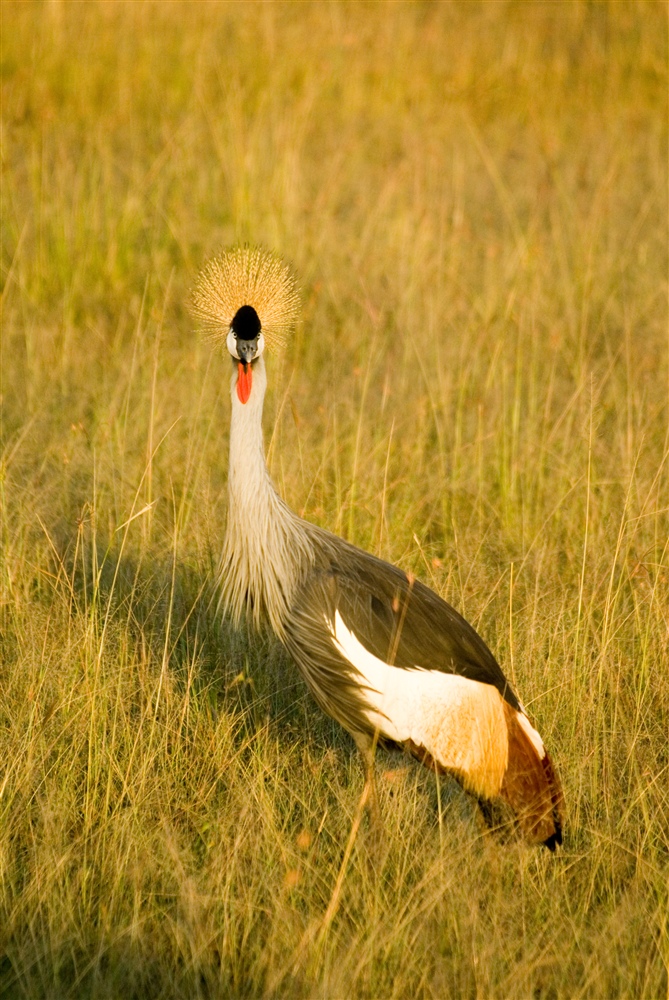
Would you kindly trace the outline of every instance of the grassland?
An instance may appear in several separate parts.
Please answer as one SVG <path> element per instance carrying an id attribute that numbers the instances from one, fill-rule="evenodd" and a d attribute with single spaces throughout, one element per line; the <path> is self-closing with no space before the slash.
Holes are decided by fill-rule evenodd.
<path id="1" fill-rule="evenodd" d="M 669 432 L 667 130 L 667 8 L 661 3 L 51 3 L 2 3 L 2 417 L 0 613 L 0 995 L 10 997 L 570 998 L 667 997 L 669 957 Z M 195 274 L 208 254 L 243 239 L 273 247 L 293 262 L 302 287 L 303 320 L 283 364 L 274 366 L 266 423 L 272 473 L 285 498 L 304 515 L 419 574 L 479 627 L 527 702 L 563 777 L 568 809 L 565 847 L 558 855 L 486 839 L 463 793 L 398 755 L 378 753 L 386 840 L 374 861 L 364 820 L 345 858 L 363 780 L 352 742 L 316 709 L 292 665 L 268 637 L 234 633 L 212 610 L 212 578 L 225 525 L 229 366 L 197 338 L 187 305 Z"/>

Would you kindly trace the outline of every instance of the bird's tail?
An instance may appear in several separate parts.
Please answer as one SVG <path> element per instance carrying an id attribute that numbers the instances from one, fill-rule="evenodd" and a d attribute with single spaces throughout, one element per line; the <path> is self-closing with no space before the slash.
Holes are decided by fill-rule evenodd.
<path id="1" fill-rule="evenodd" d="M 551 851 L 562 842 L 563 794 L 559 780 L 541 740 L 523 713 L 517 711 L 505 701 L 504 708 L 508 730 L 508 764 L 499 794 L 511 807 L 525 836 L 532 842 L 545 844 Z"/>

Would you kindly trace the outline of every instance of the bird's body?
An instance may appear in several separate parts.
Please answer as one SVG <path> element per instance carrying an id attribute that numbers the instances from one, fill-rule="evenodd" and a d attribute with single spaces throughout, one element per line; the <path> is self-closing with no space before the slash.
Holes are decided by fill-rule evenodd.
<path id="1" fill-rule="evenodd" d="M 411 575 L 298 517 L 275 492 L 265 463 L 262 433 L 262 412 L 267 376 L 261 349 L 251 352 L 251 332 L 258 346 L 258 330 L 238 321 L 239 312 L 230 315 L 227 342 L 233 361 L 228 523 L 221 572 L 222 602 L 237 620 L 245 611 L 258 623 L 265 618 L 295 661 L 319 706 L 350 732 L 364 756 L 368 785 L 373 789 L 373 749 L 378 738 L 399 744 L 428 766 L 453 776 L 484 805 L 502 799 L 510 806 L 527 839 L 552 847 L 561 842 L 562 792 L 543 744 L 487 645 L 459 613 Z"/>

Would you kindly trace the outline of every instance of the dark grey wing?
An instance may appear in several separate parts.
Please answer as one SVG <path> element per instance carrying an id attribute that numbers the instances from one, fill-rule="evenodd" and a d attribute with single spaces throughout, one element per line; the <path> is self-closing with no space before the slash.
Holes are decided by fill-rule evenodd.
<path id="1" fill-rule="evenodd" d="M 315 699 L 324 712 L 338 721 L 352 734 L 368 732 L 371 728 L 365 711 L 367 707 L 359 673 L 355 668 L 340 652 L 334 640 L 332 629 L 340 593 L 340 575 L 328 569 L 316 568 L 310 571 L 297 593 L 285 625 L 283 641 L 305 679 Z"/>
<path id="2" fill-rule="evenodd" d="M 333 622 L 335 609 L 367 650 L 385 662 L 401 668 L 439 670 L 493 685 L 513 708 L 519 709 L 520 705 L 499 664 L 481 637 L 461 615 L 429 588 L 396 567 L 336 538 L 324 533 L 323 561 L 309 575 L 298 595 L 295 610 L 298 614 L 297 635 L 305 625 L 310 635 L 309 647 L 330 658 L 333 650 L 332 635 L 325 620 Z M 342 662 L 350 672 L 349 662 L 334 650 L 338 662 L 332 665 L 341 678 Z"/>

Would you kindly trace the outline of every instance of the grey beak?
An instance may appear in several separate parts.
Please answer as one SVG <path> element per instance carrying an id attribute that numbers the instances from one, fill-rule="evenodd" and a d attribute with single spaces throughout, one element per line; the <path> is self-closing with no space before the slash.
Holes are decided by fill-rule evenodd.
<path id="1" fill-rule="evenodd" d="M 258 349 L 258 345 L 259 335 L 251 340 L 237 338 L 236 343 L 237 352 L 240 360 L 244 363 L 250 363 L 256 356 Z"/>

